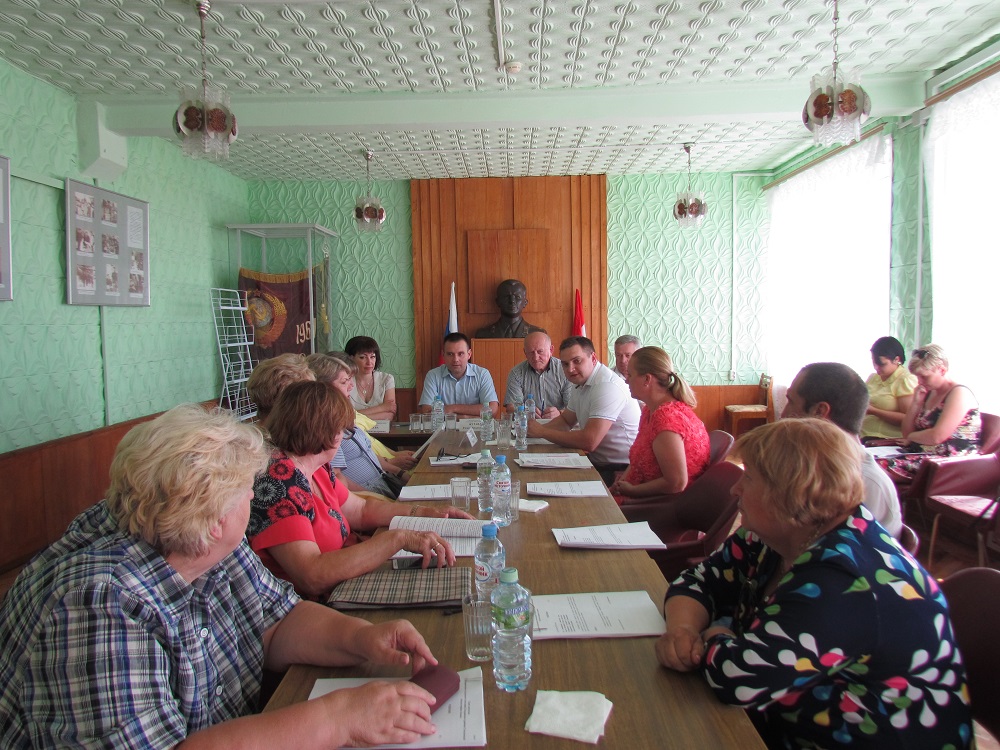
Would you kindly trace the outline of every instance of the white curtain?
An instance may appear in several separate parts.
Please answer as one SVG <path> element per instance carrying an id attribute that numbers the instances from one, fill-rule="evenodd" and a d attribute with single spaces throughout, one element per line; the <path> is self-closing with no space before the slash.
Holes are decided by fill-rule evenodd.
<path id="1" fill-rule="evenodd" d="M 1000 108 L 1000 75 L 995 75 L 932 107 L 925 146 L 929 211 L 933 310 L 933 340 L 947 351 L 953 378 L 973 389 L 984 411 L 1000 414 L 1000 348 L 997 344 L 997 301 L 1000 297 L 1000 143 L 997 119 Z"/>
<path id="2" fill-rule="evenodd" d="M 873 371 L 869 350 L 875 339 L 889 334 L 891 199 L 891 139 L 877 134 L 769 190 L 771 220 L 765 292 L 765 343 L 769 369 L 778 384 L 788 385 L 802 365 L 821 360 L 846 363 L 865 378 Z"/>

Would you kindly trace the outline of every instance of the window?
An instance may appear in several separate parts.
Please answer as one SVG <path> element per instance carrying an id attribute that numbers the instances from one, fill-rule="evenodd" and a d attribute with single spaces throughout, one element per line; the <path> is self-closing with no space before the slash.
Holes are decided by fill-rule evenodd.
<path id="1" fill-rule="evenodd" d="M 997 217 L 1000 212 L 1000 191 L 996 188 L 1000 167 L 1000 143 L 997 138 L 996 117 L 1000 107 L 1000 76 L 995 75 L 933 106 L 925 146 L 926 183 L 928 192 L 933 303 L 933 338 L 949 355 L 951 377 L 973 389 L 983 410 L 996 414 L 1000 408 L 1000 351 L 996 342 L 998 283 L 1000 279 L 1000 231 L 997 227 Z"/>
<path id="2" fill-rule="evenodd" d="M 869 350 L 875 339 L 889 334 L 891 191 L 891 140 L 878 134 L 780 184 L 769 192 L 771 216 L 764 309 L 764 340 L 768 367 L 776 382 L 787 386 L 804 364 L 820 361 L 836 361 L 852 366 L 863 378 L 872 372 Z"/>

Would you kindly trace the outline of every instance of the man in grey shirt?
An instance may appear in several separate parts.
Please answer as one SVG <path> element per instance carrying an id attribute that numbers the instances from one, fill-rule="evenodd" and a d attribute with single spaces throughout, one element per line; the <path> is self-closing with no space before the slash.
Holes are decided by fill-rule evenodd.
<path id="1" fill-rule="evenodd" d="M 782 413 L 782 418 L 801 417 L 815 417 L 828 420 L 859 440 L 861 426 L 869 401 L 867 386 L 854 370 L 842 363 L 812 363 L 803 367 L 793 380 L 787 391 L 788 402 Z M 863 451 L 861 470 L 865 494 L 864 504 L 872 514 L 893 537 L 898 538 L 902 528 L 902 520 L 898 497 L 894 484 L 867 451 Z"/>
<path id="2" fill-rule="evenodd" d="M 536 417 L 550 419 L 555 417 L 567 406 L 573 386 L 565 376 L 560 361 L 553 357 L 554 350 L 551 339 L 545 331 L 536 331 L 525 336 L 523 348 L 526 360 L 511 369 L 507 378 L 504 405 L 507 412 L 512 412 L 531 394 L 535 402 Z"/>

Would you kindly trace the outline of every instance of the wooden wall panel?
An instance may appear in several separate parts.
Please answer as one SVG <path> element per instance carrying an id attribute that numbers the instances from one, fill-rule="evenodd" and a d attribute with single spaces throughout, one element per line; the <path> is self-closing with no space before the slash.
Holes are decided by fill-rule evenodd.
<path id="1" fill-rule="evenodd" d="M 51 540 L 47 532 L 45 495 L 42 483 L 41 451 L 22 450 L 0 457 L 0 475 L 4 478 L 5 490 L 0 497 L 0 513 L 4 519 L 0 526 L 0 572 L 26 560 Z"/>
<path id="2" fill-rule="evenodd" d="M 607 361 L 607 290 L 606 177 L 600 176 L 443 180 L 416 180 L 411 183 L 417 394 L 421 391 L 424 374 L 439 363 L 441 335 L 445 328 L 450 284 L 455 280 L 460 329 L 470 335 L 499 316 L 492 303 L 499 278 L 488 284 L 484 277 L 481 290 L 471 287 L 468 249 L 469 231 L 529 229 L 547 230 L 549 239 L 546 247 L 520 252 L 518 272 L 502 274 L 524 280 L 530 296 L 524 319 L 548 330 L 556 344 L 571 332 L 574 289 L 580 288 L 587 326 L 602 361 Z M 489 313 L 469 313 L 484 308 Z"/>
<path id="3" fill-rule="evenodd" d="M 507 376 L 512 368 L 518 364 L 524 359 L 522 339 L 473 339 L 473 348 L 475 363 L 490 370 L 498 396 L 500 406 L 503 408 Z"/>
<path id="4" fill-rule="evenodd" d="M 553 278 L 549 260 L 551 256 L 549 231 L 545 229 L 485 230 L 469 229 L 467 233 L 467 282 L 470 294 L 467 311 L 473 315 L 469 328 L 470 336 L 475 331 L 474 325 L 481 315 L 485 326 L 498 318 L 495 294 L 499 282 L 513 277 L 523 281 L 528 288 L 529 305 L 524 317 L 534 325 L 545 327 L 550 324 L 536 322 L 533 318 L 553 310 L 554 290 L 545 282 Z M 545 284 L 545 288 L 539 289 L 540 284 Z M 531 285 L 535 287 L 532 295 Z"/>

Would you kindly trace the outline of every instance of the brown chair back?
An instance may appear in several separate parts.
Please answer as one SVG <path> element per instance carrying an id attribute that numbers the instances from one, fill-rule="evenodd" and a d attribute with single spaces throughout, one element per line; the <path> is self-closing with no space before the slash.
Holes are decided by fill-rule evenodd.
<path id="1" fill-rule="evenodd" d="M 726 459 L 736 439 L 728 432 L 721 430 L 714 430 L 709 433 L 710 445 L 710 457 L 709 464 L 710 466 Z"/>
<path id="2" fill-rule="evenodd" d="M 993 414 L 982 412 L 981 415 L 982 428 L 980 453 L 985 454 L 1000 452 L 1000 417 Z"/>
<path id="3" fill-rule="evenodd" d="M 735 521 L 738 510 L 736 499 L 730 491 L 742 474 L 741 467 L 724 460 L 711 466 L 683 492 L 662 496 L 651 502 L 624 504 L 621 509 L 628 521 L 648 521 L 653 531 L 668 545 L 668 550 L 651 550 L 650 555 L 657 563 L 666 578 L 670 581 L 690 565 L 692 561 L 707 556 L 726 538 Z"/>
<path id="4" fill-rule="evenodd" d="M 966 668 L 973 718 L 996 738 L 1000 740 L 1000 680 L 996 679 L 1000 671 L 1000 643 L 995 635 L 1000 624 L 1000 571 L 989 568 L 968 568 L 955 573 L 941 582 L 941 587 L 948 602 L 954 634 Z"/>

